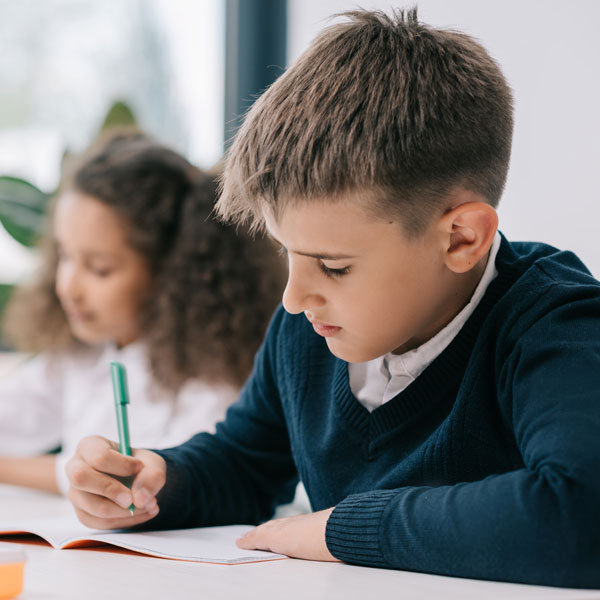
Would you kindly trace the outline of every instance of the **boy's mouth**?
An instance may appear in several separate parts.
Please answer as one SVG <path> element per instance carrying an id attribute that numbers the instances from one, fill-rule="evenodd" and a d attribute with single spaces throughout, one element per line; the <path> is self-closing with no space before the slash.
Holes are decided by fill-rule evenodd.
<path id="1" fill-rule="evenodd" d="M 325 324 L 318 321 L 314 321 L 309 319 L 316 333 L 324 337 L 329 337 L 338 333 L 341 329 L 341 327 L 330 325 Z"/>

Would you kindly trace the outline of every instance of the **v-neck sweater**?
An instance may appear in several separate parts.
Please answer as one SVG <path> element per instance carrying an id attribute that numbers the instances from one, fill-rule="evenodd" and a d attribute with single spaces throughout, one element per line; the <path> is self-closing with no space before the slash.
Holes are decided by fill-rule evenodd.
<path id="1" fill-rule="evenodd" d="M 600 339 L 600 285 L 573 254 L 535 243 L 509 243 L 504 237 L 495 262 L 498 273 L 470 318 L 449 345 L 406 390 L 370 413 L 349 389 L 348 364 L 334 356 L 304 317 L 277 310 L 255 364 L 254 372 L 214 435 L 200 434 L 179 447 L 159 452 L 167 461 L 167 482 L 159 497 L 160 513 L 149 526 L 173 527 L 260 522 L 270 517 L 276 503 L 288 501 L 299 475 L 314 510 L 336 507 L 327 522 L 326 543 L 333 556 L 350 563 L 468 577 L 575 587 L 600 587 Z"/>

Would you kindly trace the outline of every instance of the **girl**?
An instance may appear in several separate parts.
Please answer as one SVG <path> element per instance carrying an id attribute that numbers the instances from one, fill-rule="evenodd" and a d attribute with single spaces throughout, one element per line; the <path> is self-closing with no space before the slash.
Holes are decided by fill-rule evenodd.
<path id="1" fill-rule="evenodd" d="M 111 359 L 124 363 L 127 369 L 131 401 L 129 412 L 131 440 L 138 446 L 165 447 L 178 444 L 200 430 L 213 430 L 249 373 L 269 317 L 279 299 L 285 278 L 283 267 L 267 240 L 255 241 L 209 218 L 217 191 L 214 179 L 191 166 L 184 158 L 139 132 L 120 132 L 99 143 L 67 174 L 53 207 L 51 234 L 42 242 L 42 267 L 34 283 L 17 291 L 6 312 L 4 332 L 19 350 L 41 353 L 0 383 L 0 482 L 64 492 L 68 489 L 64 466 L 79 439 L 91 433 L 115 437 L 116 427 L 109 366 Z M 48 453 L 60 447 L 58 454 Z"/>

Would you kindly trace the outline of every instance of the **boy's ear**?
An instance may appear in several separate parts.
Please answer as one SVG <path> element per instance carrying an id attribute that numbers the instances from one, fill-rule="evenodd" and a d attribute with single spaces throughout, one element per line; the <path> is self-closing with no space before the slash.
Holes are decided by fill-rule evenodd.
<path id="1" fill-rule="evenodd" d="M 455 273 L 464 273 L 472 269 L 489 250 L 492 244 L 498 225 L 498 218 L 496 210 L 484 201 L 471 199 L 456 206 L 443 215 L 440 220 L 440 232 L 442 233 L 445 252 L 444 260 L 448 268 Z M 479 198 L 467 192 L 466 195 Z"/>

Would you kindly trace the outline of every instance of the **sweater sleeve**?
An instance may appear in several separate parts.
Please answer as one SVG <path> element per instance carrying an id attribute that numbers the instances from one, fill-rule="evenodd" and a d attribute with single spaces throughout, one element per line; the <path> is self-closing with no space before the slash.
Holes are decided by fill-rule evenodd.
<path id="1" fill-rule="evenodd" d="M 198 434 L 182 445 L 174 448 L 158 451 L 167 463 L 167 481 L 158 498 L 160 514 L 149 523 L 153 527 L 184 527 L 242 523 L 254 524 L 270 518 L 277 504 L 291 501 L 298 479 L 290 448 L 288 433 L 273 373 L 273 353 L 279 320 L 276 315 L 264 343 L 257 355 L 253 372 L 243 389 L 239 400 L 228 409 L 225 420 L 217 425 L 216 434 L 204 433 Z"/>
<path id="2" fill-rule="evenodd" d="M 522 334 L 504 363 L 497 384 L 500 409 L 520 451 L 524 467 L 510 472 L 490 475 L 483 480 L 436 487 L 411 487 L 373 491 L 349 496 L 337 505 L 327 524 L 326 539 L 329 550 L 338 558 L 351 563 L 467 577 L 572 587 L 600 587 L 600 520 L 597 515 L 600 504 L 600 323 L 597 300 L 583 300 L 552 309 Z"/>

